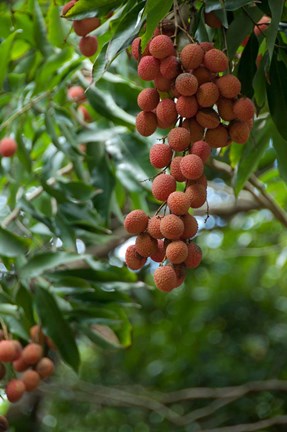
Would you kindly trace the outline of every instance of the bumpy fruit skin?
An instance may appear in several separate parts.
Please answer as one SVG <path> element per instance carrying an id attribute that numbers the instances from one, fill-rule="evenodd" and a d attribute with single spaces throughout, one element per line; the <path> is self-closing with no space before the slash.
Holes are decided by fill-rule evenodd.
<path id="1" fill-rule="evenodd" d="M 248 140 L 250 132 L 250 129 L 248 124 L 249 123 L 240 121 L 234 120 L 236 121 L 231 122 L 228 128 L 231 140 L 239 144 L 244 144 Z"/>
<path id="2" fill-rule="evenodd" d="M 39 362 L 36 367 L 36 371 L 40 376 L 43 379 L 48 377 L 52 375 L 54 372 L 55 367 L 53 362 L 48 358 L 47 357 L 43 357 Z"/>
<path id="3" fill-rule="evenodd" d="M 174 270 L 176 274 L 177 280 L 176 284 L 176 288 L 180 286 L 181 286 L 185 279 L 186 275 L 186 266 L 183 264 L 170 264 Z"/>
<path id="4" fill-rule="evenodd" d="M 152 56 L 149 55 L 147 56 L 142 57 L 138 65 L 138 74 L 140 78 L 146 81 L 150 81 L 155 79 L 160 73 L 160 61 Z"/>
<path id="5" fill-rule="evenodd" d="M 169 195 L 176 190 L 176 182 L 174 178 L 171 175 L 167 174 L 160 174 L 153 180 L 152 187 L 152 193 L 155 198 L 161 201 L 166 201 Z"/>
<path id="6" fill-rule="evenodd" d="M 0 361 L 3 362 L 12 362 L 17 359 L 19 355 L 18 352 L 17 346 L 15 344 L 13 340 L 2 340 L 0 343 Z"/>
<path id="7" fill-rule="evenodd" d="M 202 47 L 198 44 L 187 44 L 183 49 L 180 54 L 181 63 L 182 63 L 184 69 L 188 71 L 196 68 L 200 66 L 203 61 L 204 55 L 204 51 Z"/>
<path id="8" fill-rule="evenodd" d="M 209 82 L 211 81 L 212 77 L 212 73 L 206 68 L 202 66 L 199 66 L 199 67 L 194 70 L 193 69 L 193 74 L 196 78 L 199 86 L 204 83 Z"/>
<path id="9" fill-rule="evenodd" d="M 155 78 L 154 80 L 154 84 L 157 90 L 164 92 L 168 92 L 171 88 L 172 82 L 172 80 L 165 78 L 160 74 L 160 75 Z"/>
<path id="10" fill-rule="evenodd" d="M 166 253 L 166 249 L 163 240 L 158 240 L 157 245 L 157 250 L 156 252 L 152 254 L 150 258 L 154 261 L 159 263 L 163 261 L 164 261 Z"/>
<path id="11" fill-rule="evenodd" d="M 192 242 L 188 246 L 188 255 L 185 261 L 185 266 L 186 264 L 187 268 L 197 268 L 201 262 L 202 258 L 202 252 L 200 247 L 196 244 Z"/>
<path id="12" fill-rule="evenodd" d="M 185 119 L 182 124 L 182 127 L 186 129 L 190 132 L 191 142 L 192 143 L 194 142 L 202 139 L 204 132 L 204 128 L 196 121 L 197 120 L 193 118 L 191 119 Z"/>
<path id="13" fill-rule="evenodd" d="M 21 379 L 25 386 L 25 390 L 28 392 L 30 392 L 36 389 L 38 386 L 40 382 L 40 377 L 38 373 L 36 371 L 32 370 L 26 370 L 21 377 Z"/>
<path id="14" fill-rule="evenodd" d="M 137 101 L 139 108 L 143 111 L 153 111 L 157 106 L 159 102 L 159 95 L 156 89 L 152 88 L 146 88 L 140 92 L 138 96 Z"/>
<path id="15" fill-rule="evenodd" d="M 137 253 L 141 255 L 143 257 L 148 257 L 155 253 L 157 249 L 157 240 L 153 238 L 147 233 L 146 232 L 138 235 L 136 239 L 136 243 L 135 244 Z"/>
<path id="16" fill-rule="evenodd" d="M 200 157 L 194 154 L 190 154 L 183 157 L 180 163 L 180 168 L 182 172 L 183 175 L 188 179 L 195 180 L 200 177 L 203 173 L 204 167 L 203 163 Z"/>
<path id="17" fill-rule="evenodd" d="M 207 130 L 205 137 L 205 141 L 213 148 L 220 148 L 224 147 L 228 145 L 228 133 L 226 127 L 220 124 L 219 126 L 214 129 L 211 129 Z"/>
<path id="18" fill-rule="evenodd" d="M 198 111 L 196 116 L 196 120 L 203 128 L 212 129 L 217 128 L 220 123 L 220 119 L 216 111 L 211 108 L 202 108 L 202 109 Z"/>
<path id="19" fill-rule="evenodd" d="M 186 149 L 190 144 L 190 134 L 188 130 L 184 128 L 180 127 L 175 128 L 171 129 L 168 135 L 168 141 L 171 148 L 176 151 L 182 151 Z"/>
<path id="20" fill-rule="evenodd" d="M 25 363 L 29 365 L 33 365 L 35 364 L 42 358 L 43 354 L 43 349 L 41 345 L 34 343 L 30 343 L 23 349 L 22 354 L 22 358 Z"/>
<path id="21" fill-rule="evenodd" d="M 96 52 L 98 47 L 98 41 L 96 37 L 97 36 L 85 36 L 80 39 L 79 46 L 80 51 L 84 56 L 89 57 L 93 56 Z"/>
<path id="22" fill-rule="evenodd" d="M 132 56 L 136 59 L 134 60 L 139 60 L 139 54 L 141 50 L 141 39 L 142 38 L 138 37 L 134 39 L 132 43 L 131 48 Z M 141 55 L 142 56 L 150 55 L 150 53 L 148 47 L 149 46 L 147 46 Z"/>
<path id="23" fill-rule="evenodd" d="M 167 200 L 167 204 L 173 214 L 178 215 L 183 215 L 187 213 L 189 209 L 190 205 L 190 201 L 188 196 L 183 192 L 178 191 L 174 191 L 176 192 L 171 193 L 168 198 Z"/>
<path id="24" fill-rule="evenodd" d="M 199 208 L 204 205 L 207 196 L 206 187 L 201 184 L 193 184 L 189 186 L 188 186 L 185 193 L 189 197 L 190 201 L 190 207 L 193 208 Z"/>
<path id="25" fill-rule="evenodd" d="M 88 18 L 80 20 L 77 20 L 73 21 L 73 26 L 75 33 L 79 36 L 85 36 L 89 33 L 97 28 L 101 25 L 101 22 L 99 18 L 95 17 L 91 18 Z"/>
<path id="26" fill-rule="evenodd" d="M 147 227 L 148 223 L 148 217 L 144 211 L 142 210 L 132 210 L 126 217 L 124 222 L 124 226 L 127 232 L 131 234 L 139 234 L 144 231 Z"/>
<path id="27" fill-rule="evenodd" d="M 213 48 L 205 53 L 204 58 L 204 62 L 203 62 L 206 68 L 210 70 L 212 72 L 218 73 L 219 72 L 224 72 L 228 67 L 228 59 L 226 55 L 221 51 L 217 49 Z"/>
<path id="28" fill-rule="evenodd" d="M 211 153 L 211 149 L 209 145 L 205 141 L 201 140 L 199 141 L 194 142 L 191 148 L 190 153 L 199 156 L 203 162 L 204 163 L 206 163 L 209 158 Z"/>
<path id="29" fill-rule="evenodd" d="M 6 432 L 8 430 L 9 426 L 8 420 L 4 416 L 0 416 L 0 432 Z"/>
<path id="30" fill-rule="evenodd" d="M 12 138 L 8 137 L 4 137 L 0 142 L 0 155 L 4 157 L 12 157 L 15 153 L 17 150 L 17 145 L 16 141 Z"/>
<path id="31" fill-rule="evenodd" d="M 197 79 L 193 74 L 189 73 L 182 73 L 176 78 L 175 85 L 176 90 L 178 91 L 180 95 L 185 96 L 190 96 L 194 95 L 197 91 L 198 87 L 198 83 Z"/>
<path id="32" fill-rule="evenodd" d="M 179 264 L 183 263 L 186 259 L 188 255 L 188 248 L 185 242 L 181 240 L 175 240 L 177 241 L 173 241 L 167 246 L 166 250 L 166 254 L 167 258 L 171 263 L 175 264 Z"/>
<path id="33" fill-rule="evenodd" d="M 177 119 L 178 114 L 177 113 L 175 104 L 173 100 L 168 98 L 163 100 L 157 105 L 156 112 L 156 114 L 160 128 L 168 128 L 173 126 Z"/>
<path id="34" fill-rule="evenodd" d="M 218 88 L 215 83 L 209 82 L 207 82 L 199 86 L 196 96 L 198 103 L 201 107 L 205 107 L 205 108 L 213 106 L 217 101 L 219 97 L 219 92 Z"/>
<path id="35" fill-rule="evenodd" d="M 237 118 L 242 121 L 246 121 L 246 122 L 253 118 L 255 113 L 255 108 L 253 103 L 251 99 L 247 98 L 239 98 L 235 103 L 233 109 L 234 113 L 236 117 Z"/>
<path id="36" fill-rule="evenodd" d="M 148 136 L 152 135 L 155 131 L 157 127 L 157 119 L 156 115 L 152 112 L 146 112 L 142 111 L 137 115 L 136 120 L 136 128 L 140 135 L 144 136 Z"/>
<path id="37" fill-rule="evenodd" d="M 195 96 L 180 96 L 177 101 L 176 103 L 176 107 L 177 113 L 181 116 L 186 118 L 190 118 L 194 116 L 197 112 L 198 108 L 198 105 L 197 100 Z"/>
<path id="38" fill-rule="evenodd" d="M 160 224 L 160 229 L 163 236 L 164 237 L 170 240 L 175 240 L 180 239 L 180 238 L 184 231 L 184 224 L 182 220 L 177 216 L 173 214 L 171 214 L 163 217 Z"/>
<path id="39" fill-rule="evenodd" d="M 160 230 L 160 225 L 162 218 L 162 216 L 159 216 L 155 215 L 149 219 L 147 231 L 151 236 L 152 237 L 156 239 L 162 239 L 163 237 L 163 236 Z"/>
<path id="40" fill-rule="evenodd" d="M 85 97 L 85 93 L 84 89 L 80 86 L 73 86 L 69 88 L 67 94 L 68 94 L 68 98 L 76 102 L 82 102 L 86 99 Z"/>
<path id="41" fill-rule="evenodd" d="M 182 215 L 182 219 L 184 224 L 184 230 L 182 236 L 181 234 L 181 239 L 189 239 L 195 236 L 198 230 L 198 225 L 197 221 L 195 217 L 189 214 L 187 214 L 183 216 Z"/>
<path id="42" fill-rule="evenodd" d="M 16 402 L 21 399 L 25 391 L 25 386 L 23 382 L 21 380 L 17 379 L 11 379 L 13 380 L 9 381 L 6 387 L 6 391 L 7 399 L 11 402 L 13 403 Z"/>
<path id="43" fill-rule="evenodd" d="M 77 0 L 72 0 L 70 1 L 63 6 L 61 13 L 62 16 L 64 16 L 68 11 L 70 9 L 73 7 Z"/>
<path id="44" fill-rule="evenodd" d="M 13 366 L 14 370 L 18 372 L 22 372 L 28 369 L 29 365 L 25 363 L 22 357 L 21 357 L 17 360 L 13 361 Z"/>
<path id="45" fill-rule="evenodd" d="M 200 46 L 204 51 L 205 52 L 209 51 L 209 50 L 213 49 L 214 45 L 213 42 L 209 42 L 205 41 L 206 42 L 202 42 L 199 44 Z"/>
<path id="46" fill-rule="evenodd" d="M 171 147 L 165 144 L 159 143 L 160 144 L 155 144 L 151 147 L 149 156 L 151 164 L 156 168 L 163 168 L 169 165 L 171 161 L 173 153 Z"/>
<path id="47" fill-rule="evenodd" d="M 147 259 L 146 257 L 142 257 L 141 255 L 137 253 L 135 245 L 130 245 L 127 249 L 125 255 L 125 261 L 127 266 L 132 270 L 138 270 L 142 268 L 145 264 Z"/>
<path id="48" fill-rule="evenodd" d="M 271 21 L 270 17 L 266 16 L 263 16 L 257 23 L 257 24 L 254 28 L 254 33 L 258 38 L 261 34 L 262 36 L 267 28 L 268 30 L 269 25 Z"/>
<path id="49" fill-rule="evenodd" d="M 163 59 L 169 56 L 171 56 L 175 55 L 175 49 L 173 45 L 172 41 L 168 36 L 164 35 L 158 35 L 153 38 L 150 43 L 149 48 L 150 53 L 156 58 L 159 59 Z"/>
<path id="50" fill-rule="evenodd" d="M 181 73 L 181 69 L 180 64 L 177 58 L 173 55 L 171 56 L 164 58 L 166 59 L 161 60 L 160 67 L 160 72 L 163 77 L 167 79 L 173 79 L 177 77 L 177 75 Z"/>
<path id="51" fill-rule="evenodd" d="M 218 17 L 212 12 L 208 12 L 210 13 L 205 13 L 204 16 L 205 22 L 209 27 L 217 29 L 222 27 L 222 24 Z"/>
<path id="52" fill-rule="evenodd" d="M 182 156 L 176 156 L 172 161 L 170 167 L 170 174 L 174 177 L 177 182 L 182 182 L 186 181 L 186 180 L 185 176 L 182 173 L 180 169 L 180 163 L 182 159 Z"/>
<path id="53" fill-rule="evenodd" d="M 230 121 L 236 118 L 233 110 L 234 105 L 234 101 L 235 100 L 231 99 L 220 97 L 217 103 L 218 112 L 221 118 L 226 121 Z"/>
<path id="54" fill-rule="evenodd" d="M 241 83 L 237 77 L 231 74 L 228 74 L 221 77 L 216 80 L 216 85 L 218 88 L 221 96 L 227 98 L 232 98 L 230 99 L 237 97 L 241 90 Z"/>
<path id="55" fill-rule="evenodd" d="M 165 292 L 169 292 L 176 287 L 177 279 L 176 274 L 173 268 L 169 266 L 160 266 L 155 270 L 154 277 L 156 287 L 160 290 Z"/>

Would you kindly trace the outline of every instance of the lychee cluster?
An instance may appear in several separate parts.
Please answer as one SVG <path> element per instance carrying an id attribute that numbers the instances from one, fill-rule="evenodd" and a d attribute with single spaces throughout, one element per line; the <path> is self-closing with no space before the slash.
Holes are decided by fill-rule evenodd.
<path id="1" fill-rule="evenodd" d="M 54 349 L 55 347 L 51 339 L 44 335 L 43 331 L 39 325 L 35 325 L 30 330 L 30 334 L 31 342 L 24 347 L 18 340 L 9 339 L 5 339 L 1 330 L 0 353 L 0 381 L 4 380 L 8 374 L 6 381 L 5 390 L 8 400 L 13 403 L 21 399 L 25 392 L 30 392 L 36 389 L 42 380 L 52 375 L 54 371 L 54 362 L 48 357 L 44 355 L 47 348 Z M 10 379 L 12 373 L 14 378 Z"/>
<path id="2" fill-rule="evenodd" d="M 74 85 L 69 88 L 67 92 L 68 99 L 76 103 L 78 106 L 77 110 L 79 114 L 82 118 L 87 123 L 92 121 L 92 118 L 87 108 L 85 92 L 83 88 L 82 87 L 78 85 Z"/>
<path id="3" fill-rule="evenodd" d="M 92 36 L 88 34 L 99 27 L 102 23 L 98 17 L 94 17 L 90 18 L 86 18 L 81 20 L 73 20 L 73 28 L 76 34 L 81 37 L 79 43 L 79 47 L 80 51 L 84 56 L 89 57 L 93 56 L 96 52 L 98 47 L 98 41 L 96 36 Z M 74 5 L 78 0 L 71 0 L 63 6 L 62 11 L 62 16 L 64 16 Z"/>
<path id="4" fill-rule="evenodd" d="M 253 124 L 254 106 L 251 100 L 240 95 L 241 84 L 237 77 L 228 72 L 230 62 L 224 52 L 213 47 L 212 43 L 208 42 L 187 44 L 178 55 L 171 38 L 165 34 L 156 34 L 142 53 L 140 37 L 134 40 L 131 48 L 133 57 L 138 61 L 138 75 L 145 81 L 153 80 L 154 87 L 142 90 L 138 97 L 138 104 L 141 110 L 136 119 L 136 127 L 139 133 L 144 136 L 152 135 L 158 127 L 162 129 L 169 129 L 167 137 L 150 148 L 150 161 L 153 166 L 161 171 L 152 181 L 152 193 L 155 199 L 162 203 L 155 216 L 150 218 L 141 210 L 134 210 L 128 214 L 125 220 L 125 228 L 129 233 L 137 236 L 135 244 L 127 248 L 126 261 L 128 267 L 134 270 L 142 268 L 148 258 L 160 263 L 154 274 L 155 285 L 162 291 L 170 291 L 183 283 L 187 268 L 196 268 L 201 262 L 202 254 L 199 247 L 193 240 L 198 230 L 198 223 L 190 211 L 205 205 L 207 194 L 207 182 L 204 172 L 204 165 L 210 157 L 212 149 L 224 147 L 233 141 L 242 144 L 247 141 Z"/>

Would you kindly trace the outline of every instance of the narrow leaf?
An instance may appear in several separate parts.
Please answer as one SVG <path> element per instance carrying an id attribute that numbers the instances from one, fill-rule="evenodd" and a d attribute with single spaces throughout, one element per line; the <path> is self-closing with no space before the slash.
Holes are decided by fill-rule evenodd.
<path id="1" fill-rule="evenodd" d="M 0 227 L 0 255 L 3 256 L 13 258 L 26 253 L 28 249 L 31 242 L 29 239 L 20 237 L 7 230 Z"/>

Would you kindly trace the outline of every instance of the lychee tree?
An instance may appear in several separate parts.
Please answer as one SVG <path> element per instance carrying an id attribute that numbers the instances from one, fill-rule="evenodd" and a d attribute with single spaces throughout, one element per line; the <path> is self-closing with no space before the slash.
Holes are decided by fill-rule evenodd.
<path id="1" fill-rule="evenodd" d="M 21 342 L 23 352 L 34 344 L 42 346 L 42 355 L 26 369 L 16 370 L 13 363 L 21 358 L 14 345 L 2 383 L 27 392 L 40 375 L 34 374 L 56 349 L 57 356 L 77 371 L 80 364 L 78 341 L 83 335 L 96 344 L 126 347 L 131 343 L 131 330 L 127 310 L 133 301 L 127 290 L 151 284 L 149 262 L 160 263 L 153 273 L 156 284 L 161 291 L 170 291 L 179 286 L 188 289 L 188 268 L 195 269 L 203 257 L 197 242 L 199 219 L 206 221 L 211 214 L 220 215 L 220 209 L 209 202 L 207 187 L 216 176 L 232 186 L 236 198 L 245 190 L 249 195 L 249 208 L 266 207 L 286 228 L 287 216 L 284 211 L 286 182 L 287 106 L 286 7 L 283 0 L 255 2 L 244 0 L 231 1 L 129 0 L 83 0 L 64 2 L 19 1 L 0 4 L 1 69 L 0 82 L 1 225 L 0 229 L 1 283 L 1 339 Z M 132 236 L 137 236 L 134 244 L 126 247 L 126 266 L 116 248 Z M 31 331 L 36 325 L 38 329 L 36 338 Z M 283 186 L 280 190 L 273 187 L 276 182 Z"/>

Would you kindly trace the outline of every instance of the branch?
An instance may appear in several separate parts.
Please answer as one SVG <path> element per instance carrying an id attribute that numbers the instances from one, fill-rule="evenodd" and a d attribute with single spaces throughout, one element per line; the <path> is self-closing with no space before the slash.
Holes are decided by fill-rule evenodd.
<path id="1" fill-rule="evenodd" d="M 231 426 L 222 427 L 210 429 L 201 429 L 200 432 L 251 432 L 265 429 L 271 426 L 277 425 L 282 424 L 280 425 L 287 424 L 287 416 L 277 416 L 272 418 L 260 421 L 254 423 L 242 424 Z"/>

